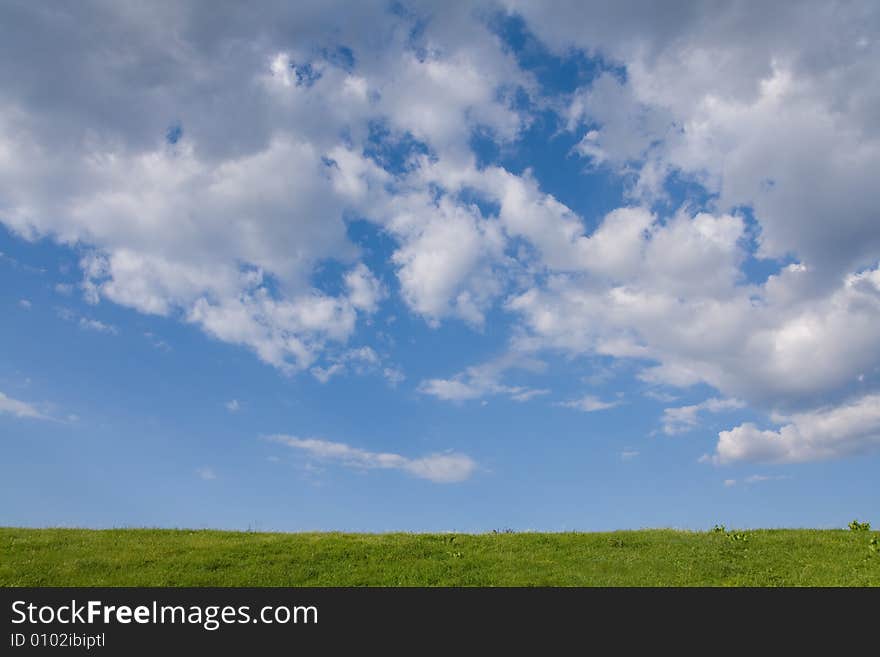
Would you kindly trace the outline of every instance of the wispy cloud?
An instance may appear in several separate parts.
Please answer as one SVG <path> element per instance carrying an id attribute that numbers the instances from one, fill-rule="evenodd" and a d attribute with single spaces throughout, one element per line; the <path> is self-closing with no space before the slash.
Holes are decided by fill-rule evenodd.
<path id="1" fill-rule="evenodd" d="M 171 347 L 168 343 L 151 332 L 147 331 L 148 332 L 144 332 L 144 337 L 151 342 L 152 346 L 160 351 L 169 352 L 171 351 Z"/>
<path id="2" fill-rule="evenodd" d="M 383 375 L 391 387 L 395 387 L 401 383 L 407 378 L 404 373 L 400 368 L 394 367 L 387 367 L 383 369 Z"/>
<path id="3" fill-rule="evenodd" d="M 479 399 L 489 396 L 504 395 L 517 402 L 525 402 L 535 397 L 550 393 L 548 389 L 509 385 L 502 382 L 503 375 L 511 369 L 524 370 L 534 373 L 543 371 L 547 366 L 544 362 L 526 354 L 512 351 L 498 358 L 470 367 L 448 379 L 439 378 L 423 380 L 417 389 L 420 393 L 430 395 L 442 400 L 458 402 Z"/>
<path id="4" fill-rule="evenodd" d="M 644 393 L 645 397 L 658 401 L 666 403 L 670 403 L 677 400 L 678 396 L 672 394 L 667 392 L 653 390 L 649 390 Z"/>
<path id="5" fill-rule="evenodd" d="M 674 435 L 690 431 L 697 426 L 700 412 L 718 413 L 723 411 L 739 409 L 745 406 L 744 402 L 737 399 L 729 399 L 709 398 L 698 404 L 664 409 L 662 421 L 662 431 L 668 435 Z"/>
<path id="6" fill-rule="evenodd" d="M 216 473 L 213 468 L 208 466 L 204 466 L 196 469 L 196 475 L 201 479 L 207 481 L 218 479 Z"/>
<path id="7" fill-rule="evenodd" d="M 790 475 L 767 475 L 753 474 L 743 479 L 741 483 L 748 485 L 750 485 L 772 481 L 781 481 L 788 480 L 792 478 Z M 727 479 L 723 481 L 725 487 L 733 487 L 740 483 L 735 479 Z"/>
<path id="8" fill-rule="evenodd" d="M 317 380 L 322 383 L 326 383 L 335 375 L 344 371 L 344 366 L 340 363 L 335 363 L 326 367 L 313 367 L 310 371 Z"/>
<path id="9" fill-rule="evenodd" d="M 61 308 L 57 310 L 58 316 L 63 320 L 75 323 L 83 330 L 92 331 L 107 334 L 116 335 L 120 332 L 114 325 L 108 324 L 96 319 L 84 316 L 68 308 Z"/>
<path id="10" fill-rule="evenodd" d="M 394 469 L 404 471 L 414 476 L 438 483 L 454 483 L 466 480 L 475 472 L 477 465 L 469 456 L 455 452 L 437 453 L 418 458 L 410 458 L 394 453 L 373 452 L 354 447 L 344 443 L 329 441 L 317 438 L 302 438 L 280 434 L 269 437 L 270 440 L 304 452 L 310 456 L 322 461 L 335 462 L 345 467 L 364 470 L 379 469 Z"/>
<path id="11" fill-rule="evenodd" d="M 231 413 L 235 413 L 237 412 L 242 408 L 240 403 L 237 399 L 233 399 L 225 402 L 225 408 Z"/>
<path id="12" fill-rule="evenodd" d="M 748 477 L 743 481 L 748 484 L 752 484 L 765 482 L 770 481 L 781 481 L 791 479 L 791 475 L 763 475 L 755 474 Z"/>
<path id="13" fill-rule="evenodd" d="M 382 360 L 373 348 L 366 346 L 349 349 L 340 354 L 327 358 L 326 366 L 315 366 L 310 369 L 311 374 L 321 383 L 327 383 L 332 377 L 344 374 L 351 371 L 358 375 L 362 375 L 379 370 Z M 390 381 L 387 367 L 382 373 Z"/>
<path id="14" fill-rule="evenodd" d="M 45 274 L 46 270 L 40 267 L 36 267 L 22 262 L 11 256 L 1 251 L 0 252 L 0 260 L 9 264 L 12 268 L 29 273 L 38 274 Z"/>
<path id="15" fill-rule="evenodd" d="M 33 405 L 29 403 L 9 397 L 0 391 L 0 414 L 8 414 L 20 418 L 52 420 L 54 419 L 41 412 Z"/>
<path id="16" fill-rule="evenodd" d="M 578 410 L 584 412 L 594 412 L 609 409 L 618 406 L 622 403 L 620 400 L 614 400 L 606 401 L 592 395 L 587 395 L 582 398 L 560 402 L 553 404 L 556 406 Z"/>
<path id="17" fill-rule="evenodd" d="M 118 334 L 118 329 L 114 326 L 92 318 L 80 317 L 78 323 L 81 329 L 102 333 L 115 335 Z"/>

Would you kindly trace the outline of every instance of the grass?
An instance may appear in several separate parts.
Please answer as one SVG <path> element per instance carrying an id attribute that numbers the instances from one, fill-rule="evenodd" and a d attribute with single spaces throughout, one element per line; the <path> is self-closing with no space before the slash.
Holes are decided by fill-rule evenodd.
<path id="1" fill-rule="evenodd" d="M 878 533 L 840 530 L 757 530 L 741 533 L 647 530 L 600 533 L 387 534 L 302 533 L 298 534 L 136 529 L 98 530 L 0 528 L 0 586 L 575 586 L 880 586 L 880 556 L 869 551 L 869 540 Z"/>

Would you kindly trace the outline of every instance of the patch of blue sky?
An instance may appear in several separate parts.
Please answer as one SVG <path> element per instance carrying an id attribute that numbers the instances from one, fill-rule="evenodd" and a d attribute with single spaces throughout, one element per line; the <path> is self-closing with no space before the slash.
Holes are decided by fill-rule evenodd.
<path id="1" fill-rule="evenodd" d="M 552 52 L 531 33 L 521 17 L 508 14 L 497 14 L 488 21 L 492 29 L 499 36 L 516 59 L 519 66 L 534 75 L 544 95 L 554 97 L 560 94 L 570 94 L 583 86 L 587 86 L 601 74 L 606 73 L 613 75 L 622 83 L 626 81 L 626 70 L 624 66 L 606 59 L 598 53 L 587 53 L 581 50 L 571 49 L 561 56 Z"/>
<path id="2" fill-rule="evenodd" d="M 578 141 L 574 134 L 563 130 L 556 113 L 547 111 L 541 113 L 527 126 L 520 139 L 512 145 L 499 144 L 486 134 L 476 130 L 472 136 L 471 145 L 477 159 L 478 166 L 498 165 L 516 174 L 522 174 L 528 169 L 539 183 L 541 190 L 552 195 L 580 216 L 585 224 L 585 229 L 590 231 L 598 225 L 605 214 L 620 206 L 624 193 L 626 182 L 605 167 L 593 167 L 573 150 Z"/>
<path id="3" fill-rule="evenodd" d="M 412 170 L 414 157 L 426 156 L 431 157 L 431 150 L 427 144 L 417 139 L 411 133 L 395 134 L 389 127 L 386 121 L 377 120 L 371 122 L 369 126 L 369 135 L 362 153 L 392 175 L 400 175 Z"/>
<path id="4" fill-rule="evenodd" d="M 183 127 L 178 121 L 168 127 L 165 136 L 166 141 L 171 145 L 176 145 L 183 136 Z"/>

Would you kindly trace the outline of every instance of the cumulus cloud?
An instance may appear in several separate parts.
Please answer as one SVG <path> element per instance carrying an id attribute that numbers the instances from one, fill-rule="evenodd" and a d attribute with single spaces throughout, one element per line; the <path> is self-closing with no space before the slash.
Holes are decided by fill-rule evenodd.
<path id="1" fill-rule="evenodd" d="M 453 452 L 432 454 L 418 458 L 409 458 L 393 453 L 371 452 L 342 443 L 313 438 L 301 438 L 285 435 L 274 435 L 270 440 L 304 452 L 310 456 L 319 460 L 338 463 L 346 467 L 365 470 L 378 469 L 396 469 L 436 483 L 457 483 L 470 478 L 477 468 L 477 464 L 467 455 Z"/>
<path id="2" fill-rule="evenodd" d="M 675 4 L 660 15 L 626 6 L 600 7 L 566 2 L 550 13 L 528 0 L 505 2 L 547 46 L 562 55 L 574 48 L 603 55 L 617 66 L 577 90 L 561 113 L 568 129 L 583 136 L 576 150 L 595 166 L 604 166 L 635 181 L 630 190 L 634 202 L 648 206 L 665 194 L 665 183 L 673 176 L 694 181 L 715 197 L 708 212 L 655 223 L 627 249 L 630 267 L 597 282 L 598 267 L 583 267 L 584 273 L 559 275 L 513 298 L 509 305 L 546 344 L 575 353 L 590 352 L 658 361 L 640 374 L 646 382 L 683 387 L 702 382 L 763 409 L 822 411 L 823 399 L 845 395 L 849 384 L 880 365 L 877 320 L 878 189 L 868 174 L 880 164 L 880 124 L 876 120 L 879 97 L 873 92 L 880 70 L 869 55 L 876 48 L 880 14 L 875 6 L 856 2 L 836 12 L 823 5 L 784 7 L 760 16 L 737 2 L 724 8 Z M 788 258 L 796 261 L 764 280 L 748 281 L 742 267 L 753 238 L 758 258 Z M 754 229 L 745 223 L 739 208 L 747 207 L 755 219 Z"/>
<path id="3" fill-rule="evenodd" d="M 492 262 L 500 257 L 505 243 L 496 222 L 483 220 L 476 208 L 463 208 L 443 199 L 437 207 L 415 215 L 405 213 L 397 214 L 390 225 L 403 243 L 393 256 L 405 301 L 416 311 L 436 325 L 437 320 L 450 314 L 458 316 L 474 325 L 482 325 L 486 304 L 500 292 L 500 286 L 491 269 Z"/>
<path id="4" fill-rule="evenodd" d="M 309 371 L 321 382 L 348 371 L 375 371 L 396 383 L 398 370 L 385 362 L 346 355 L 359 328 L 394 294 L 430 327 L 457 320 L 484 332 L 493 309 L 512 317 L 516 339 L 534 359 L 546 352 L 631 360 L 646 384 L 676 388 L 707 384 L 722 398 L 795 418 L 777 430 L 790 461 L 821 441 L 805 427 L 851 394 L 857 377 L 880 368 L 880 229 L 876 172 L 880 167 L 880 67 L 876 66 L 880 13 L 875 3 L 782 5 L 757 13 L 747 4 L 670 3 L 659 14 L 654 3 L 558 3 L 552 12 L 533 0 L 444 5 L 416 1 L 390 13 L 385 3 L 269 3 L 258 13 L 185 2 L 144 11 L 124 2 L 60 8 L 50 14 L 24 5 L 0 9 L 0 22 L 17 25 L 0 47 L 0 222 L 26 240 L 47 237 L 82 250 L 80 289 L 90 303 L 108 302 L 190 323 L 218 340 L 243 346 L 285 373 Z M 502 148 L 515 147 L 523 129 L 545 111 L 553 112 L 589 169 L 601 168 L 625 183 L 625 198 L 603 217 L 582 216 L 544 188 L 534 172 L 478 161 L 471 144 L 476 131 Z M 570 94 L 548 96 L 494 29 L 497 10 L 518 16 L 544 47 L 564 58 L 578 51 L 593 58 L 599 72 Z M 500 394 L 522 402 L 548 391 L 507 378 L 514 365 L 491 362 L 420 382 L 421 393 L 458 402 Z M 347 221 L 363 218 L 394 242 L 382 263 L 349 238 Z M 672 433 L 691 427 L 710 405 L 667 410 L 662 423 Z M 705 200 L 671 207 L 670 182 L 697 186 Z M 765 444 L 766 432 L 740 427 L 728 431 L 731 446 Z M 110 329 L 82 316 L 83 329 Z M 607 401 L 568 401 L 584 410 Z M 314 275 L 329 260 L 329 280 Z M 870 444 L 862 434 L 845 444 Z"/>
<path id="5" fill-rule="evenodd" d="M 511 0 L 506 4 L 526 17 L 530 27 L 555 51 L 576 47 L 603 53 L 626 68 L 625 79 L 604 74 L 576 93 L 567 114 L 570 127 L 586 125 L 589 129 L 581 150 L 592 157 L 637 169 L 645 189 L 651 189 L 650 179 L 680 172 L 695 178 L 719 195 L 719 206 L 751 205 L 761 226 L 760 251 L 767 256 L 795 255 L 835 275 L 874 263 L 880 240 L 876 227 L 877 190 L 867 173 L 880 162 L 880 124 L 875 120 L 880 97 L 874 92 L 880 75 L 875 59 L 880 12 L 872 3 L 852 3 L 837 11 L 819 2 L 756 13 L 744 2 L 725 6 L 676 4 L 659 16 L 653 12 L 568 3 L 548 13 L 529 0 Z M 822 181 L 821 185 L 803 185 L 806 180 Z"/>
<path id="6" fill-rule="evenodd" d="M 729 430 L 720 432 L 715 454 L 706 458 L 712 462 L 721 465 L 738 462 L 781 463 L 794 463 L 844 457 L 880 447 L 880 395 L 870 394 L 840 405 L 776 418 L 782 426 L 778 429 L 760 429 L 753 423 L 745 423 Z"/>
<path id="7" fill-rule="evenodd" d="M 26 8 L 14 9 L 18 32 L 53 47 L 33 50 L 31 40 L 4 39 L 3 53 L 29 65 L 0 67 L 0 184 L 6 191 L 0 209 L 5 225 L 28 239 L 49 235 L 62 242 L 93 247 L 82 263 L 85 294 L 90 301 L 109 300 L 146 313 L 182 317 L 218 339 L 249 347 L 265 362 L 290 372 L 310 367 L 330 343 L 344 343 L 354 332 L 358 315 L 374 313 L 386 292 L 346 236 L 345 213 L 371 214 L 374 196 L 388 200 L 361 175 L 369 170 L 382 186 L 390 175 L 361 156 L 374 125 L 386 124 L 391 141 L 410 135 L 438 157 L 466 160 L 472 128 L 482 125 L 503 141 L 515 138 L 522 121 L 510 94 L 529 80 L 471 7 L 437 13 L 427 6 L 390 14 L 383 3 L 363 3 L 359 8 L 276 4 L 247 16 L 235 9 L 185 4 L 142 12 L 127 3 L 60 9 L 53 20 Z M 402 245 L 395 257 L 406 299 L 431 322 L 449 313 L 479 325 L 491 289 L 480 290 L 482 245 L 447 253 L 436 264 L 427 253 L 441 247 L 445 218 L 467 220 L 458 208 L 438 208 L 436 222 L 427 211 L 420 227 L 394 225 Z M 341 292 L 332 296 L 314 287 L 310 276 L 318 263 L 331 258 L 348 266 Z M 485 241 L 485 226 L 471 222 L 476 242 Z M 76 75 L 60 74 L 60 55 Z M 200 29 L 206 22 L 204 11 L 210 11 L 214 31 Z M 175 39 L 167 39 L 167 25 L 175 25 Z"/>
<path id="8" fill-rule="evenodd" d="M 354 307 L 368 313 L 372 313 L 377 310 L 378 304 L 385 295 L 385 289 L 368 268 L 363 263 L 359 263 L 355 268 L 345 274 L 344 280 L 349 292 L 349 300 Z"/>
<path id="9" fill-rule="evenodd" d="M 880 270 L 874 268 L 848 275 L 822 294 L 815 291 L 816 272 L 800 265 L 789 266 L 760 284 L 746 284 L 739 269 L 743 256 L 741 219 L 733 216 L 701 213 L 691 218 L 681 214 L 667 224 L 652 223 L 649 230 L 639 236 L 638 256 L 628 274 L 611 280 L 594 274 L 558 274 L 507 301 L 509 309 L 520 314 L 539 344 L 573 353 L 657 361 L 639 374 L 646 382 L 682 387 L 704 382 L 729 396 L 760 405 L 797 406 L 840 389 L 865 369 L 880 366 L 880 344 L 872 327 L 880 320 Z"/>

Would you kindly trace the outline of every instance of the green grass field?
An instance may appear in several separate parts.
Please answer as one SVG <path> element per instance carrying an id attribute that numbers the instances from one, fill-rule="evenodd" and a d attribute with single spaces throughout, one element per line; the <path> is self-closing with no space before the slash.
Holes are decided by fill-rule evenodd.
<path id="1" fill-rule="evenodd" d="M 0 528 L 0 586 L 415 586 L 634 586 L 880 586 L 880 555 L 868 546 L 878 532 L 838 530 L 757 530 L 740 533 L 647 530 L 600 533 L 393 534 L 302 533 L 298 534 L 136 529 L 100 530 Z"/>

